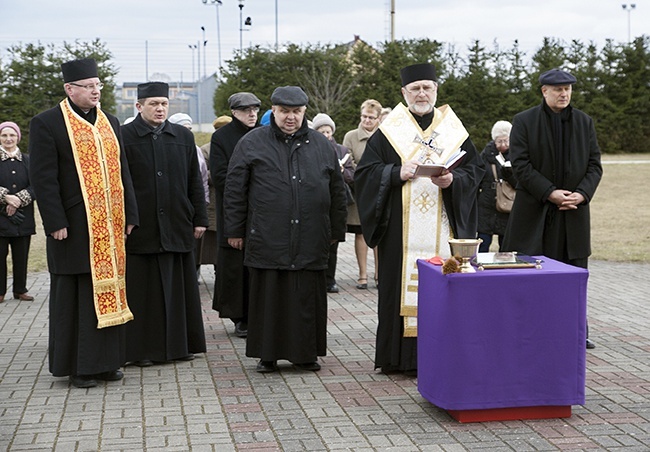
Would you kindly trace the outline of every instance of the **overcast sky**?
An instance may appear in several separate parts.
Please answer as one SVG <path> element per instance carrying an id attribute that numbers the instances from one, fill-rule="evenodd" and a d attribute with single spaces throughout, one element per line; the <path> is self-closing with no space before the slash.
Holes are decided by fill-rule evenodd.
<path id="1" fill-rule="evenodd" d="M 0 58 L 6 58 L 6 48 L 12 44 L 34 42 L 51 43 L 90 41 L 97 37 L 106 43 L 119 70 L 117 82 L 141 82 L 155 74 L 165 73 L 172 81 L 191 81 L 200 75 L 213 73 L 217 70 L 220 47 L 222 64 L 240 48 L 240 12 L 238 0 L 223 0 L 219 7 L 209 0 L 170 0 L 119 0 L 84 2 L 69 0 L 0 0 Z M 608 37 L 618 42 L 628 42 L 628 18 L 632 37 L 650 34 L 650 0 L 635 1 L 635 9 L 623 10 L 621 1 L 603 0 L 548 0 L 544 2 L 497 0 L 479 1 L 395 0 L 395 39 L 426 38 L 456 45 L 461 54 L 476 38 L 489 48 L 495 39 L 501 48 L 511 48 L 515 39 L 529 56 L 540 46 L 544 37 L 553 37 L 569 42 L 573 39 L 596 42 L 600 48 Z M 372 46 L 390 38 L 390 0 L 244 0 L 242 18 L 251 17 L 252 26 L 242 32 L 243 46 L 258 45 L 272 48 L 276 42 L 276 4 L 279 44 L 292 43 L 342 43 L 352 41 L 356 34 Z M 217 7 L 221 38 L 217 38 Z M 197 52 L 190 45 L 201 47 L 200 62 Z"/>

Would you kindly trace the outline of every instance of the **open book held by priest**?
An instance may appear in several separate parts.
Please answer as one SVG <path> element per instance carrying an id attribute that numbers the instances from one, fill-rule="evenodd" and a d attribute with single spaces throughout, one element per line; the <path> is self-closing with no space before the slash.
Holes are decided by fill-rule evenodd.
<path id="1" fill-rule="evenodd" d="M 460 149 L 455 153 L 443 164 L 428 163 L 419 164 L 414 175 L 416 177 L 429 177 L 442 175 L 446 171 L 450 171 L 460 164 L 467 151 Z"/>

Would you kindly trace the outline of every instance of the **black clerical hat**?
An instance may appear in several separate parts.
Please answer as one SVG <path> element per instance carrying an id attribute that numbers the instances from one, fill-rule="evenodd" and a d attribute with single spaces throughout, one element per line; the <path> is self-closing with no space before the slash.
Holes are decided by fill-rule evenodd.
<path id="1" fill-rule="evenodd" d="M 401 69 L 400 74 L 403 87 L 413 82 L 421 80 L 430 80 L 435 82 L 437 81 L 436 72 L 435 66 L 429 63 L 425 63 L 421 64 L 417 64 L 408 66 Z"/>
<path id="2" fill-rule="evenodd" d="M 148 82 L 137 85 L 137 99 L 143 99 L 155 97 L 162 97 L 169 98 L 169 85 L 164 82 Z"/>
<path id="3" fill-rule="evenodd" d="M 61 66 L 64 82 L 67 83 L 97 77 L 99 77 L 98 73 L 97 64 L 95 60 L 91 58 L 87 58 L 83 59 L 74 60 L 62 63 Z"/>

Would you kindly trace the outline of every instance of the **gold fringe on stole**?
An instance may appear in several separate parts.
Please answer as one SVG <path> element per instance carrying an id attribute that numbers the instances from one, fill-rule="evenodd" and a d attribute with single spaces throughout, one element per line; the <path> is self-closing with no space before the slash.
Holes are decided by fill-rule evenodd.
<path id="1" fill-rule="evenodd" d="M 98 321 L 97 329 L 124 324 L 134 318 L 127 304 L 125 274 L 126 267 L 124 190 L 121 177 L 120 147 L 119 142 L 106 115 L 98 108 L 96 122 L 94 126 L 77 115 L 65 99 L 60 103 L 71 144 L 86 210 L 90 243 L 90 257 L 95 309 Z"/>
<path id="2" fill-rule="evenodd" d="M 402 186 L 403 218 L 403 250 L 401 300 L 400 315 L 404 316 L 404 337 L 417 337 L 417 322 L 418 284 L 417 259 L 426 259 L 433 256 L 450 257 L 450 251 L 446 240 L 453 236 L 442 198 L 442 191 L 427 178 L 416 178 Z M 426 154 L 426 158 L 437 163 L 443 163 L 458 150 L 469 135 L 448 104 L 434 110 L 434 117 L 430 126 L 423 131 L 413 116 L 404 105 L 399 103 L 379 127 L 403 161 L 419 159 Z M 441 153 L 437 154 L 421 143 L 430 139 Z"/>

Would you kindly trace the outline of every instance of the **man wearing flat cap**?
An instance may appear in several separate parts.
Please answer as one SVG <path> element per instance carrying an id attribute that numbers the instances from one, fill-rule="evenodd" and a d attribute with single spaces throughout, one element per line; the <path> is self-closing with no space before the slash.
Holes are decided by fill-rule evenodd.
<path id="1" fill-rule="evenodd" d="M 379 265 L 379 291 L 375 366 L 385 373 L 398 372 L 414 375 L 417 370 L 417 259 L 427 259 L 433 257 L 450 258 L 449 238 L 477 238 L 477 190 L 485 170 L 469 135 L 448 104 L 435 108 L 438 87 L 435 66 L 425 63 L 408 66 L 401 70 L 402 93 L 406 106 L 401 103 L 395 107 L 369 139 L 355 173 L 355 193 L 364 237 L 369 247 L 377 246 Z M 420 166 L 445 163 L 465 152 L 459 165 L 438 175 L 424 175 L 419 177 Z"/>
<path id="2" fill-rule="evenodd" d="M 194 136 L 185 126 L 168 122 L 169 86 L 161 82 L 150 82 L 138 85 L 138 99 L 136 105 L 139 113 L 134 120 L 123 128 L 124 144 L 136 194 L 141 222 L 140 227 L 133 232 L 127 243 L 127 291 L 135 318 L 127 328 L 127 360 L 142 367 L 162 362 L 193 359 L 195 353 L 206 352 L 206 347 L 194 255 L 195 240 L 201 237 L 208 224 L 204 189 L 202 183 Z"/>
<path id="3" fill-rule="evenodd" d="M 49 320 L 49 370 L 55 376 L 69 376 L 71 384 L 82 389 L 96 386 L 99 381 L 120 380 L 124 375 L 119 369 L 125 362 L 125 324 L 133 318 L 126 299 L 125 238 L 139 222 L 135 196 L 117 119 L 99 108 L 102 85 L 95 60 L 88 58 L 65 62 L 61 64 L 66 98 L 57 106 L 34 117 L 30 124 L 30 176 L 47 236 L 47 254 L 50 279 Z"/>
<path id="4" fill-rule="evenodd" d="M 224 192 L 224 235 L 233 248 L 244 251 L 244 265 L 248 267 L 250 281 L 248 331 L 246 355 L 260 360 L 257 365 L 257 372 L 272 372 L 278 369 L 277 360 L 288 360 L 300 371 L 316 371 L 321 369 L 316 357 L 326 355 L 327 315 L 326 273 L 330 243 L 345 238 L 346 196 L 338 160 L 327 138 L 308 127 L 305 113 L 308 97 L 298 86 L 286 86 L 275 89 L 271 97 L 272 109 L 270 125 L 253 129 L 238 142 L 230 162 Z"/>
<path id="5" fill-rule="evenodd" d="M 239 337 L 246 337 L 248 325 L 249 290 L 248 271 L 244 264 L 244 255 L 243 250 L 234 248 L 229 245 L 223 229 L 224 223 L 223 201 L 226 178 L 229 163 L 235 148 L 240 139 L 256 126 L 261 103 L 260 99 L 252 93 L 246 92 L 238 92 L 230 96 L 228 101 L 232 116 L 232 121 L 214 132 L 211 139 L 210 152 L 210 170 L 215 189 L 215 195 L 217 223 L 217 260 L 215 285 L 213 299 L 213 309 L 219 312 L 220 318 L 229 318 L 233 322 L 235 335 Z"/>
<path id="6" fill-rule="evenodd" d="M 554 68 L 541 74 L 539 78 L 543 98 L 541 104 L 518 114 L 514 117 L 510 140 L 510 156 L 514 173 L 518 181 L 517 193 L 501 248 L 505 251 L 516 251 L 530 255 L 543 255 L 577 267 L 587 268 L 590 251 L 590 215 L 589 206 L 602 176 L 600 153 L 592 118 L 570 105 L 573 84 L 578 80 L 569 72 Z M 594 342 L 586 338 L 586 348 L 595 348 Z"/>

